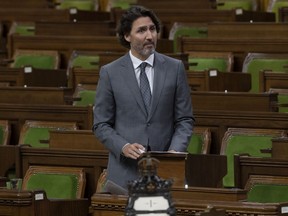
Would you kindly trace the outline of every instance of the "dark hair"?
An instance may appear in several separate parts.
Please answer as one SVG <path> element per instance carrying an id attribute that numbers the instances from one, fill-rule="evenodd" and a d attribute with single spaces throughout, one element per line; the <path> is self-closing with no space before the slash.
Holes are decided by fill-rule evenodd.
<path id="1" fill-rule="evenodd" d="M 121 45 L 122 45 L 127 48 L 130 48 L 130 43 L 127 41 L 126 40 L 124 36 L 130 33 L 131 31 L 133 22 L 137 19 L 141 17 L 150 17 L 153 23 L 155 24 L 157 33 L 161 32 L 160 31 L 160 21 L 156 15 L 155 16 L 154 12 L 142 6 L 132 6 L 126 11 L 125 11 L 120 20 L 120 22 L 117 29 L 118 37 Z"/>

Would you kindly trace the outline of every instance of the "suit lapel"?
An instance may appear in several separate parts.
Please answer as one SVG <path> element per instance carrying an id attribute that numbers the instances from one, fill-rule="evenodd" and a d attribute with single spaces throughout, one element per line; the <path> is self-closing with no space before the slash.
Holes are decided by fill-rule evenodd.
<path id="1" fill-rule="evenodd" d="M 155 111 L 156 108 L 159 102 L 159 98 L 160 98 L 166 76 L 166 71 L 164 62 L 166 61 L 156 52 L 155 51 L 154 66 L 154 80 L 153 87 L 152 102 L 150 112 L 148 118 L 149 121 Z"/>
<path id="2" fill-rule="evenodd" d="M 128 52 L 124 57 L 122 63 L 121 61 L 120 71 L 122 74 L 123 79 L 129 88 L 131 90 L 132 94 L 139 105 L 144 114 L 147 115 L 145 107 L 138 84 L 135 74 L 135 72 Z"/>

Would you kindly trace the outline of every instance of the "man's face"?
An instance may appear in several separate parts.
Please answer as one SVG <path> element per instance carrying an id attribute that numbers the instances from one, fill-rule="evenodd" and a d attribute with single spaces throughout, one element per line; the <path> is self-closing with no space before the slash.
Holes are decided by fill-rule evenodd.
<path id="1" fill-rule="evenodd" d="M 134 56 L 144 61 L 146 59 L 154 52 L 156 48 L 157 38 L 157 33 L 155 24 L 152 21 L 150 17 L 140 17 L 133 22 L 132 27 L 130 34 L 126 35 L 125 38 L 128 42 L 130 42 L 131 51 Z"/>

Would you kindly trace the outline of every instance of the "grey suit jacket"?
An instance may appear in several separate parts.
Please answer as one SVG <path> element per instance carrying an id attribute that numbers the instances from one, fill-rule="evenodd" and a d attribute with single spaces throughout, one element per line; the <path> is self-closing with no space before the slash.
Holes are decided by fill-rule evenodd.
<path id="1" fill-rule="evenodd" d="M 100 78 L 97 86 L 94 110 L 94 121 L 93 130 L 96 136 L 106 147 L 109 151 L 109 160 L 107 170 L 108 174 L 107 178 L 122 187 L 127 188 L 128 181 L 138 179 L 139 175 L 137 168 L 137 160 L 129 159 L 122 155 L 122 147 L 127 143 L 140 143 L 147 149 L 148 145 L 152 151 L 168 151 L 166 150 L 186 151 L 187 146 L 192 133 L 194 121 L 191 102 L 190 89 L 187 83 L 185 70 L 182 62 L 159 53 L 155 52 L 154 65 L 154 80 L 152 98 L 150 113 L 146 114 L 145 107 L 137 81 L 131 59 L 128 53 L 122 57 L 102 67 L 100 71 Z"/>

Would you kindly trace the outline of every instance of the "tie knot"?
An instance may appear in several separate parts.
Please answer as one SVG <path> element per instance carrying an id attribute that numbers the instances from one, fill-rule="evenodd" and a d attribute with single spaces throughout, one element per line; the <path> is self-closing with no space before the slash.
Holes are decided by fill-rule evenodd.
<path id="1" fill-rule="evenodd" d="M 145 71 L 145 69 L 148 63 L 144 62 L 143 61 L 140 65 L 140 69 L 142 71 L 140 72 Z"/>

